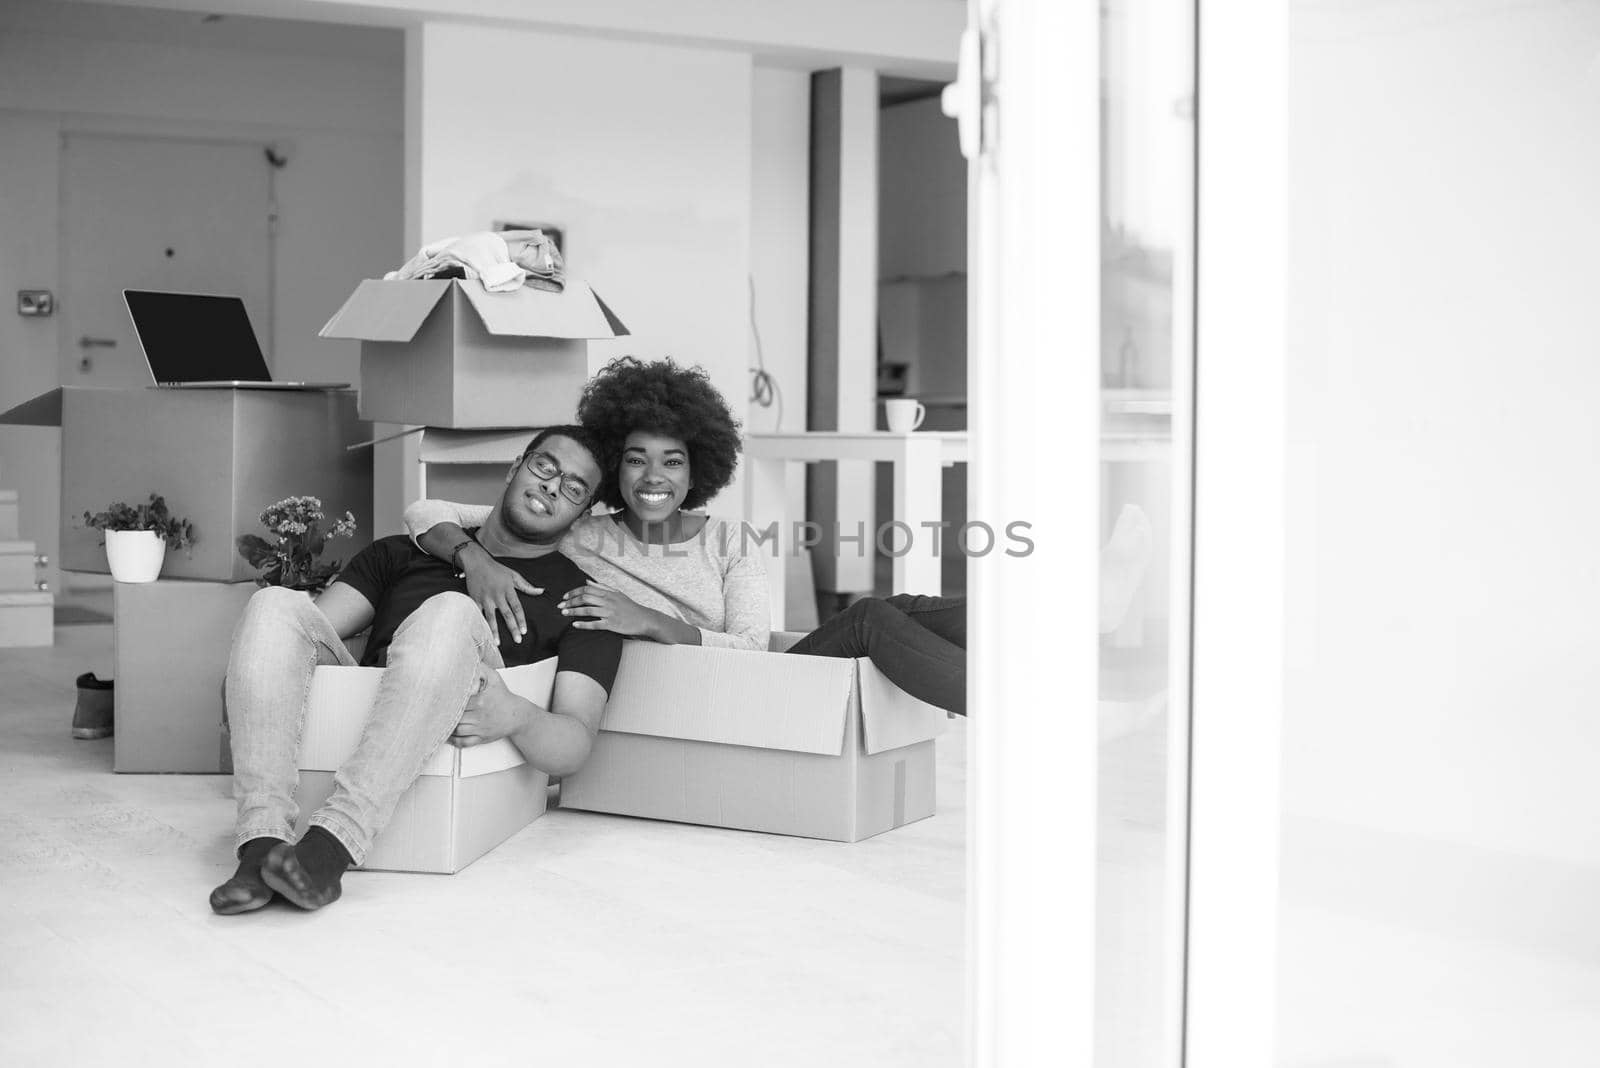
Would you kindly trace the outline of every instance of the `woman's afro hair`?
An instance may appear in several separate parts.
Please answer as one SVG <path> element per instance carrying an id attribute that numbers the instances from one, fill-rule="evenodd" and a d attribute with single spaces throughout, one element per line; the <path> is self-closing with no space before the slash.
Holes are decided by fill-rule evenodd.
<path id="1" fill-rule="evenodd" d="M 696 509 L 731 482 L 741 447 L 740 425 L 703 367 L 680 367 L 670 358 L 650 363 L 625 355 L 610 362 L 586 384 L 577 410 L 578 422 L 595 434 L 604 450 L 605 480 L 597 499 L 615 510 L 625 507 L 617 476 L 626 439 L 630 432 L 642 431 L 678 438 L 686 444 L 693 483 L 683 502 L 683 508 Z"/>

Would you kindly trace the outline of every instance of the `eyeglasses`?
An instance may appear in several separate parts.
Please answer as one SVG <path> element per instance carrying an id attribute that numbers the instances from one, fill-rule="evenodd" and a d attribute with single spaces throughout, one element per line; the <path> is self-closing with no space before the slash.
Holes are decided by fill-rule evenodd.
<path id="1" fill-rule="evenodd" d="M 542 452 L 532 452 L 525 457 L 524 465 L 531 475 L 542 482 L 559 477 L 560 494 L 573 504 L 581 507 L 589 501 L 590 486 L 581 478 L 564 472 L 557 462 L 549 454 Z"/>

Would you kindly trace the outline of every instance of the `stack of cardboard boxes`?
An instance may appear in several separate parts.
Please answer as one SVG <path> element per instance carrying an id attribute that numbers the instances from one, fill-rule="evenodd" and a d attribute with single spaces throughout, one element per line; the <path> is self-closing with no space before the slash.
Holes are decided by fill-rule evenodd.
<path id="1" fill-rule="evenodd" d="M 0 648 L 49 646 L 53 641 L 53 594 L 40 588 L 36 576 L 37 553 L 35 543 L 19 539 L 19 500 L 16 490 L 0 489 Z"/>
<path id="2" fill-rule="evenodd" d="M 173 516 L 190 519 L 196 534 L 192 552 L 168 551 L 157 583 L 114 585 L 115 770 L 122 772 L 222 772 L 225 766 L 218 735 L 229 640 L 240 610 L 255 588 L 256 571 L 238 554 L 235 541 L 243 533 L 264 534 L 258 516 L 270 504 L 290 496 L 317 496 L 333 515 L 352 510 L 359 524 L 356 539 L 335 543 L 334 550 L 352 554 L 371 539 L 371 456 L 347 447 L 370 437 L 370 430 L 357 417 L 353 391 L 57 388 L 0 416 L 0 422 L 62 427 L 61 562 L 63 570 L 104 574 L 109 572 L 99 532 L 84 526 L 82 513 L 101 511 L 117 501 L 141 503 L 152 493 L 163 495 Z"/>

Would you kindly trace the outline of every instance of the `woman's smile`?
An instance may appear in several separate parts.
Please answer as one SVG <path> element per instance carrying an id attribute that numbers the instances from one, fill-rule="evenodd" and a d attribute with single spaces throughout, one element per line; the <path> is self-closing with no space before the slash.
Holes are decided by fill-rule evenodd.
<path id="1" fill-rule="evenodd" d="M 676 514 L 693 485 L 686 442 L 672 436 L 645 431 L 633 431 L 626 439 L 618 472 L 619 485 L 628 511 L 640 520 L 655 523 L 667 521 Z"/>

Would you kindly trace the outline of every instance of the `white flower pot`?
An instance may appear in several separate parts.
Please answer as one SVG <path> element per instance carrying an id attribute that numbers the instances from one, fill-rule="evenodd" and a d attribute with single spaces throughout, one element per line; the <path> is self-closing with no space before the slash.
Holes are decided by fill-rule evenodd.
<path id="1" fill-rule="evenodd" d="M 105 531 L 107 561 L 112 577 L 118 582 L 141 583 L 154 582 L 160 574 L 167 546 L 165 541 L 154 531 Z"/>

